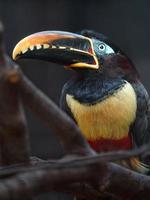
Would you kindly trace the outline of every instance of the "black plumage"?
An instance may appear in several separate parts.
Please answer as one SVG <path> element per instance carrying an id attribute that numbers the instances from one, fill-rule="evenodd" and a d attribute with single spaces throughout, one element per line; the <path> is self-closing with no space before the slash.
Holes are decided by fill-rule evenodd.
<path id="1" fill-rule="evenodd" d="M 134 146 L 135 148 L 140 146 L 146 143 L 150 142 L 150 103 L 149 96 L 145 88 L 140 80 L 140 77 L 133 63 L 125 53 L 119 48 L 110 41 L 107 37 L 102 34 L 97 33 L 88 30 L 84 30 L 80 32 L 83 35 L 90 38 L 95 38 L 108 44 L 115 50 L 115 55 L 106 55 L 104 59 L 102 68 L 95 71 L 87 69 L 75 69 L 78 74 L 76 78 L 72 79 L 64 85 L 61 96 L 60 103 L 61 108 L 71 115 L 70 111 L 67 104 L 65 98 L 66 94 L 70 94 L 74 96 L 79 102 L 89 104 L 94 104 L 105 98 L 110 95 L 117 89 L 126 81 L 127 81 L 131 84 L 135 91 L 137 99 L 137 105 L 136 118 L 134 122 L 130 127 L 130 131 L 132 135 Z M 149 156 L 143 158 L 144 162 L 149 164 L 150 160 L 149 161 Z"/>

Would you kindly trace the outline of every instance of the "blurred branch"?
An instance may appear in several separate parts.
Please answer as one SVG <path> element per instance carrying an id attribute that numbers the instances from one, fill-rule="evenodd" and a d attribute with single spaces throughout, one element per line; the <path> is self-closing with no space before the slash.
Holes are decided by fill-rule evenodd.
<path id="1" fill-rule="evenodd" d="M 0 142 L 1 160 L 1 164 L 5 165 L 23 162 L 29 162 L 29 143 L 28 138 L 27 127 L 20 96 L 18 88 L 13 84 L 12 83 L 18 79 L 14 79 L 11 83 L 11 84 L 8 82 L 6 78 L 7 74 L 12 73 L 12 72 L 17 70 L 17 67 L 15 63 L 13 63 L 5 53 L 5 50 L 3 38 L 3 27 L 1 21 L 0 24 Z"/>
<path id="2" fill-rule="evenodd" d="M 97 196 L 107 196 L 107 192 L 110 195 L 114 195 L 120 199 L 147 199 L 149 193 L 150 187 L 150 177 L 132 171 L 124 168 L 115 164 L 107 163 L 100 159 L 96 155 L 96 157 L 85 158 L 77 160 L 59 162 L 54 164 L 44 164 L 38 168 L 37 167 L 29 168 L 27 172 L 23 172 L 11 178 L 3 180 L 0 184 L 0 198 L 1 200 L 5 199 L 6 200 L 11 198 L 12 200 L 19 199 L 24 199 L 31 196 L 36 195 L 42 192 L 54 191 L 59 191 L 66 190 L 67 187 L 70 188 L 70 192 L 75 195 L 76 195 L 78 191 L 78 186 L 77 189 L 73 183 L 83 183 L 89 185 L 87 193 L 88 192 L 90 193 L 89 189 L 91 186 L 91 190 L 95 189 L 99 195 Z M 89 199 L 87 195 L 85 198 Z M 73 184 L 72 188 L 70 184 Z"/>
<path id="3" fill-rule="evenodd" d="M 56 104 L 55 104 L 44 94 L 29 80 L 24 76 L 22 72 L 18 70 L 18 72 L 16 69 L 16 72 L 8 75 L 7 79 L 8 78 L 9 82 L 11 82 L 13 78 L 19 76 L 19 81 L 15 83 L 19 87 L 19 92 L 24 103 L 39 117 L 44 121 L 58 137 L 66 152 L 67 153 L 82 154 L 80 155 L 92 154 L 94 153 L 87 143 L 83 136 L 82 135 L 79 129 L 70 117 L 61 110 L 60 110 Z"/>
<path id="4" fill-rule="evenodd" d="M 64 166 L 71 167 L 75 164 L 79 163 L 80 161 L 88 164 L 92 162 L 97 162 L 101 161 L 106 162 L 114 162 L 131 158 L 132 157 L 136 157 L 144 154 L 150 150 L 150 146 L 148 143 L 147 145 L 143 145 L 141 148 L 128 151 L 121 151 L 104 153 L 93 155 L 85 156 L 81 156 L 79 157 L 78 155 L 70 154 L 61 159 L 57 160 L 43 160 L 36 157 L 31 157 L 30 160 L 30 165 L 26 166 L 27 165 L 23 163 L 14 165 L 15 164 L 8 166 L 0 167 L 0 178 L 7 176 L 13 175 L 19 173 L 27 172 L 31 170 L 37 170 L 42 169 L 48 167 L 56 168 L 60 166 L 60 162 L 62 167 Z"/>
<path id="5" fill-rule="evenodd" d="M 30 159 L 30 152 L 28 136 L 26 121 L 20 96 L 18 88 L 13 83 L 17 81 L 16 76 L 16 78 L 12 80 L 11 84 L 7 81 L 6 77 L 9 73 L 17 70 L 17 68 L 16 64 L 12 62 L 6 54 L 5 52 L 4 35 L 4 31 L 2 23 L 0 21 L 0 164 L 3 165 L 9 165 L 13 164 L 24 163 L 29 164 Z"/>

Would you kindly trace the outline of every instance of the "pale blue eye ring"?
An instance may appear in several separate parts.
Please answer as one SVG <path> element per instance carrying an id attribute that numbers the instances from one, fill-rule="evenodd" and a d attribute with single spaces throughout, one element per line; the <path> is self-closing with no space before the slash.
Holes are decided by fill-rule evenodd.
<path id="1" fill-rule="evenodd" d="M 100 51 L 105 51 L 106 47 L 105 44 L 101 43 L 98 48 L 99 48 Z"/>

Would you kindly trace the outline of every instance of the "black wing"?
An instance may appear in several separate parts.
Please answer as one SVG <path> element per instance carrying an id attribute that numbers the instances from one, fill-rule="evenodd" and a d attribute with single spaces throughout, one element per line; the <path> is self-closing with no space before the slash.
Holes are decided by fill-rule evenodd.
<path id="1" fill-rule="evenodd" d="M 132 85 L 135 90 L 137 97 L 137 109 L 136 118 L 134 123 L 131 128 L 131 132 L 133 136 L 133 139 L 134 143 L 137 147 L 150 142 L 150 101 L 149 96 L 146 90 L 143 85 L 139 82 L 138 84 L 132 84 Z M 148 160 L 146 161 L 150 162 L 150 156 L 148 156 L 147 158 Z"/>

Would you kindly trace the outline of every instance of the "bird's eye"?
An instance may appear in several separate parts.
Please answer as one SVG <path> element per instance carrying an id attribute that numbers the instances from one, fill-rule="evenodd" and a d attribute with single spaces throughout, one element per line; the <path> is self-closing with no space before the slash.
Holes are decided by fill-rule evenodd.
<path id="1" fill-rule="evenodd" d="M 99 50 L 101 51 L 105 51 L 106 46 L 104 45 L 106 44 L 101 43 L 99 46 Z"/>

